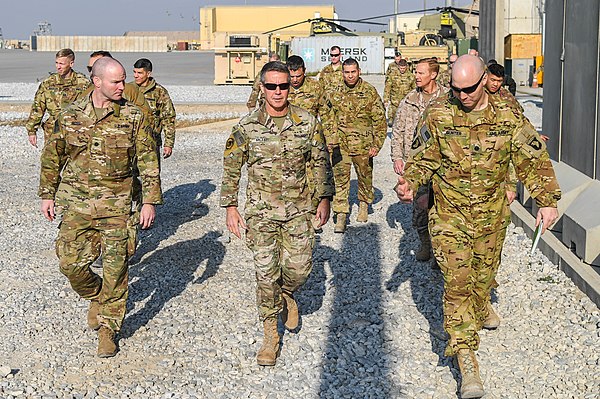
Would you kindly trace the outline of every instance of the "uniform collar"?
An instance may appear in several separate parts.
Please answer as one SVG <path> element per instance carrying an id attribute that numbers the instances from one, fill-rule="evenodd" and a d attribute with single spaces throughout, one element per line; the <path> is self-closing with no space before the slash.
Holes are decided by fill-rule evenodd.
<path id="1" fill-rule="evenodd" d="M 286 118 L 281 131 L 288 129 L 289 127 L 298 125 L 302 122 L 302 118 L 296 113 L 293 106 L 288 102 L 288 111 L 284 118 Z M 264 103 L 259 109 L 255 110 L 258 123 L 267 128 L 271 130 L 275 126 L 274 122 L 272 118 L 267 112 Z"/>

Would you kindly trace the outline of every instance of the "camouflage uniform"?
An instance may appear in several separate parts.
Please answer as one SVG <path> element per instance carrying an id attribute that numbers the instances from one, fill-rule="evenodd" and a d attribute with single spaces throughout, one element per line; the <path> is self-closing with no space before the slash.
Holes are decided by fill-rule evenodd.
<path id="1" fill-rule="evenodd" d="M 260 79 L 261 73 L 259 72 L 256 76 L 254 80 L 251 93 L 248 100 L 246 104 L 249 109 L 255 109 L 257 105 L 257 102 L 262 99 L 262 93 L 260 89 Z"/>
<path id="2" fill-rule="evenodd" d="M 63 108 L 74 102 L 77 97 L 84 91 L 85 91 L 90 83 L 89 79 L 84 75 L 73 70 L 70 76 L 64 80 L 58 73 L 53 73 L 41 83 L 35 95 L 28 120 L 25 125 L 29 136 L 35 136 L 38 128 L 46 111 L 50 116 L 43 125 L 44 133 L 44 140 L 46 141 L 51 133 L 57 116 Z"/>
<path id="3" fill-rule="evenodd" d="M 311 169 L 317 185 L 315 189 L 319 198 L 333 196 L 332 174 L 320 126 L 315 117 L 305 110 L 291 105 L 281 130 L 267 113 L 264 105 L 240 120 L 227 141 L 224 153 L 224 168 L 220 203 L 222 207 L 237 206 L 239 182 L 242 166 L 247 163 L 248 181 L 245 215 L 248 229 L 246 235 L 248 247 L 253 251 L 257 281 L 257 301 L 261 320 L 277 316 L 282 309 L 282 290 L 292 294 L 305 282 L 312 268 L 312 250 L 314 243 L 314 232 L 310 219 L 314 209 L 310 198 L 307 180 L 307 169 Z"/>
<path id="4" fill-rule="evenodd" d="M 163 144 L 161 134 L 164 133 L 164 146 L 173 148 L 175 140 L 175 128 L 176 112 L 168 92 L 163 86 L 159 84 L 152 78 L 150 78 L 147 85 L 142 87 L 132 82 L 144 96 L 147 102 L 153 116 L 153 132 L 159 159 L 160 157 L 160 148 Z"/>
<path id="5" fill-rule="evenodd" d="M 314 116 L 317 117 L 319 113 L 319 108 L 323 93 L 322 85 L 317 81 L 309 77 L 305 77 L 303 84 L 297 89 L 290 85 L 288 97 L 288 100 L 291 104 L 307 110 Z"/>
<path id="6" fill-rule="evenodd" d="M 394 121 L 392 129 L 391 146 L 391 155 L 392 161 L 401 160 L 406 162 L 409 157 L 411 144 L 413 140 L 416 127 L 421 116 L 429 104 L 429 103 L 448 92 L 447 88 L 437 85 L 436 91 L 432 93 L 431 97 L 425 96 L 420 88 L 417 88 L 408 93 L 399 106 Z M 418 189 L 413 205 L 413 224 L 422 240 L 427 235 L 428 225 L 428 210 L 420 208 L 417 204 L 419 198 L 423 196 L 429 197 L 429 184 L 425 184 Z"/>
<path id="7" fill-rule="evenodd" d="M 451 69 L 449 68 L 439 72 L 437 79 L 437 83 L 443 87 L 448 88 L 449 88 L 451 77 Z"/>
<path id="8" fill-rule="evenodd" d="M 131 197 L 133 174 L 133 165 L 137 162 L 143 183 L 143 203 L 157 204 L 162 202 L 158 165 L 151 130 L 139 108 L 129 104 L 124 100 L 114 103 L 112 108 L 102 110 L 102 117 L 97 116 L 90 97 L 84 97 L 59 114 L 55 127 L 42 153 L 39 193 L 40 198 L 55 200 L 57 208 L 63 215 L 56 246 L 61 272 L 67 276 L 74 290 L 83 298 L 98 301 L 100 305 L 99 322 L 114 331 L 120 330 L 125 314 L 128 289 L 128 257 L 132 255 L 128 250 L 128 226 L 132 205 Z M 90 266 L 99 255 L 101 249 L 103 256 L 103 279 L 90 270 Z"/>
<path id="9" fill-rule="evenodd" d="M 389 103 L 388 112 L 388 119 L 393 119 L 396 115 L 399 104 L 410 91 L 416 88 L 416 85 L 414 75 L 407 69 L 404 73 L 400 72 L 399 66 L 393 61 L 388 67 L 386 73 L 383 101 L 385 104 Z"/>
<path id="10" fill-rule="evenodd" d="M 334 90 L 338 89 L 344 85 L 342 64 L 340 63 L 338 67 L 335 67 L 331 64 L 326 65 L 318 74 L 318 79 L 321 86 L 325 91 Z"/>
<path id="11" fill-rule="evenodd" d="M 413 143 L 411 157 L 406 166 L 404 175 L 413 191 L 429 180 L 433 181 L 435 203 L 430 212 L 430 232 L 435 255 L 444 276 L 444 326 L 450 336 L 445 355 L 455 355 L 459 349 L 478 350 L 479 332 L 487 315 L 486 308 L 500 261 L 506 228 L 510 221 L 510 210 L 507 203 L 504 185 L 510 161 L 514 164 L 518 175 L 540 207 L 556 207 L 560 191 L 545 145 L 529 121 L 512 105 L 494 96 L 489 96 L 489 105 L 475 118 L 464 112 L 458 99 L 448 96 L 444 96 L 430 104 L 418 126 Z"/>
<path id="12" fill-rule="evenodd" d="M 373 158 L 369 157 L 368 153 L 371 148 L 381 149 L 386 138 L 387 130 L 384 108 L 381 99 L 373 86 L 359 78 L 357 84 L 351 88 L 344 84 L 338 91 L 327 91 L 323 112 L 323 119 L 325 127 L 325 139 L 328 145 L 339 146 L 332 151 L 332 162 L 336 192 L 333 204 L 334 213 L 349 213 L 349 195 L 351 168 L 353 164 L 358 178 L 358 198 L 360 202 L 372 203 L 374 197 L 372 184 Z"/>

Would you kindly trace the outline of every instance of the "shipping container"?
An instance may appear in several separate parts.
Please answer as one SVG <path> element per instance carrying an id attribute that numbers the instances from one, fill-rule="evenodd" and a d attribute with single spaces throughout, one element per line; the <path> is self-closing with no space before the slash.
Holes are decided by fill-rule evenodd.
<path id="1" fill-rule="evenodd" d="M 331 46 L 338 45 L 341 49 L 342 57 L 342 61 L 348 58 L 353 58 L 357 60 L 363 74 L 382 74 L 385 72 L 384 67 L 384 38 L 380 36 L 320 36 L 293 38 L 291 42 L 291 50 L 292 54 L 301 56 L 306 64 L 307 72 L 317 72 L 331 62 L 329 54 Z"/>
<path id="2" fill-rule="evenodd" d="M 532 58 L 539 55 L 542 55 L 542 42 L 541 34 L 512 34 L 504 37 L 504 56 L 508 59 L 519 59 Z"/>
<path id="3" fill-rule="evenodd" d="M 177 44 L 177 50 L 180 51 L 187 51 L 188 49 L 188 42 L 184 41 L 178 41 Z"/>

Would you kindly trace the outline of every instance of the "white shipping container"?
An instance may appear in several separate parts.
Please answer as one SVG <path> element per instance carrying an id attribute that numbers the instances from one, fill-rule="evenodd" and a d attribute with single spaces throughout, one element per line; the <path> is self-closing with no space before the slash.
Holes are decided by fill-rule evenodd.
<path id="1" fill-rule="evenodd" d="M 291 42 L 291 50 L 292 54 L 301 56 L 304 60 L 308 72 L 318 72 L 325 66 L 331 62 L 329 54 L 331 46 L 336 45 L 341 48 L 342 57 L 342 61 L 348 58 L 353 58 L 357 60 L 363 74 L 384 74 L 384 37 L 376 36 L 318 36 L 293 38 Z"/>

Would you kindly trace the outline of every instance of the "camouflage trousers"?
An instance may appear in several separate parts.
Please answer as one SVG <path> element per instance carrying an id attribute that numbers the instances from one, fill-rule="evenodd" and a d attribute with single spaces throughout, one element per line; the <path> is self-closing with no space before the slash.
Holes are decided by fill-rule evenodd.
<path id="1" fill-rule="evenodd" d="M 497 287 L 495 278 L 500 264 L 502 249 L 506 232 L 505 228 L 499 231 L 475 238 L 473 236 L 457 229 L 455 223 L 441 221 L 434 212 L 431 216 L 430 223 L 430 233 L 434 254 L 443 274 L 444 286 L 443 308 L 444 312 L 444 328 L 449 335 L 449 339 L 445 352 L 447 356 L 454 356 L 460 348 L 477 350 L 479 346 L 479 337 L 478 332 L 483 327 L 483 323 L 487 315 L 486 304 L 490 301 L 491 289 Z"/>
<path id="2" fill-rule="evenodd" d="M 429 185 L 423 185 L 418 188 L 417 192 L 413 201 L 412 225 L 417 231 L 420 236 L 428 233 L 428 215 L 429 209 L 428 207 L 422 208 L 418 205 L 419 199 L 423 197 L 429 199 Z"/>
<path id="3" fill-rule="evenodd" d="M 271 220 L 256 216 L 248 218 L 247 223 L 246 241 L 248 246 L 253 252 L 257 284 L 257 303 L 261 321 L 278 315 L 283 308 L 282 299 L 282 291 L 291 294 L 300 288 L 306 281 L 312 269 L 312 252 L 314 245 L 314 230 L 310 221 L 310 214 L 305 214 L 284 222 Z"/>
<path id="4" fill-rule="evenodd" d="M 393 121 L 395 120 L 398 107 L 399 107 L 399 103 L 397 104 L 390 102 L 387 112 L 388 125 L 391 123 L 393 126 Z"/>
<path id="5" fill-rule="evenodd" d="M 374 201 L 373 184 L 373 159 L 366 154 L 362 155 L 350 155 L 340 148 L 340 152 L 334 150 L 331 156 L 332 160 L 333 174 L 335 186 L 335 193 L 333 201 L 333 213 L 349 213 L 350 209 L 349 201 L 349 197 L 351 173 L 351 168 L 353 164 L 357 175 L 358 187 L 358 200 L 370 204 Z"/>
<path id="6" fill-rule="evenodd" d="M 68 279 L 75 292 L 85 299 L 98 301 L 100 305 L 99 316 L 100 324 L 108 327 L 115 331 L 119 331 L 125 316 L 128 287 L 128 229 L 129 215 L 95 219 L 87 215 L 66 211 L 60 224 L 58 238 L 56 242 L 56 252 L 59 260 L 60 270 Z M 93 272 L 90 266 L 99 256 L 102 252 L 103 278 Z"/>

